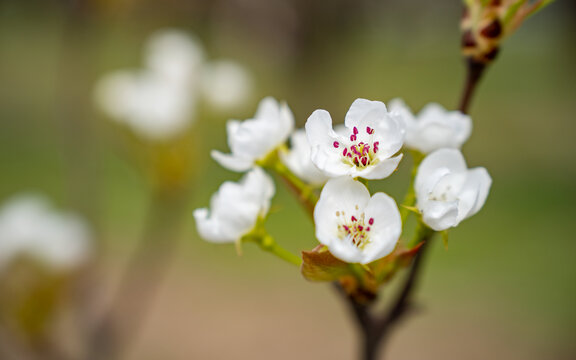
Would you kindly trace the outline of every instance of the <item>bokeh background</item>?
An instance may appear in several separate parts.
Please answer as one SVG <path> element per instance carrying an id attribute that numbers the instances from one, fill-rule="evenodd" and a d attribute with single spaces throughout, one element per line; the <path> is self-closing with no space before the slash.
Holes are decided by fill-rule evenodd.
<path id="1" fill-rule="evenodd" d="M 211 195 L 223 181 L 240 177 L 223 169 L 208 157 L 211 149 L 226 150 L 225 120 L 251 117 L 260 98 L 269 95 L 288 101 L 301 127 L 312 110 L 324 108 L 341 121 L 351 102 L 358 97 L 386 101 L 400 96 L 416 110 L 432 100 L 455 109 L 465 75 L 459 48 L 459 21 L 462 9 L 460 1 L 335 0 L 331 1 L 285 0 L 191 0 L 187 1 L 117 0 L 72 1 L 40 0 L 0 0 L 0 200 L 29 189 L 47 194 L 60 207 L 77 211 L 88 219 L 96 236 L 101 265 L 94 291 L 99 298 L 110 292 L 145 227 L 150 185 L 126 144 L 126 133 L 97 110 L 92 98 L 95 82 L 108 71 L 141 65 L 142 45 L 153 30 L 169 27 L 186 31 L 200 37 L 210 57 L 232 57 L 250 69 L 255 85 L 249 101 L 233 113 L 221 113 L 201 104 L 191 131 L 195 142 L 191 149 L 196 176 L 192 183 L 176 253 L 170 261 L 167 273 L 125 359 L 355 359 L 357 338 L 345 308 L 328 285 L 307 283 L 296 269 L 247 244 L 241 257 L 232 246 L 218 246 L 200 241 L 195 231 L 191 210 L 208 204 Z M 419 312 L 406 320 L 391 338 L 387 350 L 389 359 L 576 359 L 576 238 L 574 231 L 576 192 L 576 102 L 576 7 L 572 1 L 558 1 L 534 17 L 505 42 L 498 59 L 486 73 L 471 108 L 475 131 L 463 149 L 470 166 L 485 166 L 494 178 L 491 193 L 483 211 L 452 231 L 447 251 L 438 240 L 429 257 L 417 297 Z M 315 247 L 312 225 L 280 182 L 268 228 L 286 248 L 295 251 Z M 398 174 L 374 187 L 400 197 L 407 187 L 409 163 L 404 163 Z M 141 296 L 152 295 L 143 287 Z"/>

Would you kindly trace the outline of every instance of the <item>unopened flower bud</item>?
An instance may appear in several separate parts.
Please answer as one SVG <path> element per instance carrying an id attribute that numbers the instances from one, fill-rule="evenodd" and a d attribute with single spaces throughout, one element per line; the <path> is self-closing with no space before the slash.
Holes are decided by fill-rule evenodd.
<path id="1" fill-rule="evenodd" d="M 491 22 L 491 23 L 483 28 L 480 32 L 481 35 L 487 38 L 494 39 L 495 39 L 501 36 L 502 32 L 502 26 L 500 21 L 496 18 Z"/>

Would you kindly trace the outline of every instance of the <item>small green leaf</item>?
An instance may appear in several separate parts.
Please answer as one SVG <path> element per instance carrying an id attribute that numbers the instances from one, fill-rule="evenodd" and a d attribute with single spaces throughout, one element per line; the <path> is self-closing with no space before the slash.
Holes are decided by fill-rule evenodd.
<path id="1" fill-rule="evenodd" d="M 325 281 L 329 282 L 338 280 L 345 276 L 355 276 L 349 264 L 336 258 L 324 247 L 318 247 L 311 251 L 303 251 L 302 253 L 303 263 L 301 269 L 302 274 L 308 281 Z"/>

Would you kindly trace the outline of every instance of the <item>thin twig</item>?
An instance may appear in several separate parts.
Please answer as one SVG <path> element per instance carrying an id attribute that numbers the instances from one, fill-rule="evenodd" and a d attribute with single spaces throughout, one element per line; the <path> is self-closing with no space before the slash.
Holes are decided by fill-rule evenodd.
<path id="1" fill-rule="evenodd" d="M 184 207 L 186 196 L 180 192 L 159 192 L 153 197 L 148 216 L 147 227 L 142 240 L 132 257 L 123 275 L 115 297 L 91 334 L 89 348 L 86 356 L 88 360 L 112 359 L 121 358 L 121 354 L 129 347 L 129 340 L 133 340 L 141 326 L 147 311 L 164 277 L 167 266 L 175 249 L 178 226 Z M 145 278 L 141 273 L 143 269 L 147 269 Z"/>
<path id="2" fill-rule="evenodd" d="M 466 61 L 467 70 L 467 74 L 464 87 L 462 93 L 458 108 L 462 113 L 468 113 L 474 93 L 478 86 L 480 80 L 486 68 L 486 64 L 476 61 L 469 57 Z"/>

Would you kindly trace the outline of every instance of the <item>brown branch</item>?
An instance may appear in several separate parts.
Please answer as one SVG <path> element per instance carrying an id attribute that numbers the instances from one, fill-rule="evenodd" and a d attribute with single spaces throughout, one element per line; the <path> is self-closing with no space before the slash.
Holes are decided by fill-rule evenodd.
<path id="1" fill-rule="evenodd" d="M 89 335 L 88 350 L 86 356 L 87 360 L 115 359 L 122 358 L 122 354 L 130 346 L 129 341 L 134 339 L 144 320 L 146 313 L 158 291 L 166 272 L 168 263 L 172 258 L 176 245 L 176 239 L 187 196 L 182 191 L 168 191 L 158 190 L 153 196 L 149 211 L 147 225 L 142 241 L 138 246 L 124 272 L 114 298 Z M 146 268 L 146 275 L 141 274 Z"/>
<path id="2" fill-rule="evenodd" d="M 458 108 L 461 112 L 465 113 L 469 113 L 469 109 L 473 96 L 481 78 L 487 65 L 483 63 L 477 61 L 472 58 L 468 58 L 466 61 L 467 70 L 467 74 L 464 86 L 460 100 Z"/>
<path id="3" fill-rule="evenodd" d="M 429 243 L 435 232 L 430 231 L 423 236 L 424 244 L 420 249 L 410 268 L 408 275 L 396 299 L 388 310 L 384 314 L 379 316 L 371 311 L 370 305 L 357 303 L 354 299 L 345 293 L 338 283 L 334 285 L 346 301 L 358 325 L 362 332 L 363 343 L 362 348 L 362 359 L 367 360 L 375 360 L 392 328 L 413 308 L 411 297 L 418 283 L 418 279 L 422 266 L 422 262 L 429 247 Z M 467 61 L 467 74 L 458 109 L 464 113 L 468 113 L 472 99 L 487 65 L 473 60 L 470 57 Z"/>

